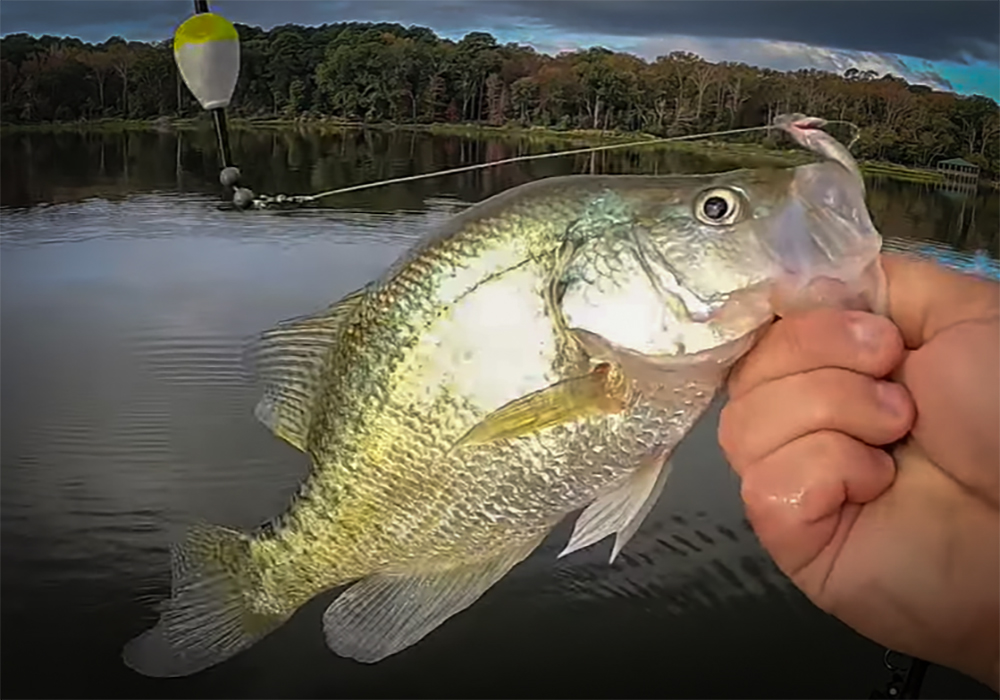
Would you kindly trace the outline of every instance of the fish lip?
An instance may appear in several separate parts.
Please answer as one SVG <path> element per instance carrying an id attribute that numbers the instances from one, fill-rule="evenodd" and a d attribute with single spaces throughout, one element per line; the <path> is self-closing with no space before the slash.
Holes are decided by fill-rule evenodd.
<path id="1" fill-rule="evenodd" d="M 865 201 L 863 185 L 844 165 L 836 161 L 825 161 L 797 167 L 786 201 L 765 224 L 766 228 L 760 237 L 765 252 L 775 266 L 774 277 L 778 279 L 797 279 L 804 284 L 823 276 L 839 279 L 856 274 L 870 263 L 881 247 L 881 237 L 870 218 Z"/>
<path id="2" fill-rule="evenodd" d="M 854 304 L 853 297 L 865 298 L 877 308 L 885 304 L 886 284 L 878 260 L 883 241 L 870 216 L 866 201 L 865 183 L 857 164 L 849 149 L 823 129 L 828 120 L 795 113 L 776 116 L 773 125 L 789 134 L 795 142 L 824 159 L 819 162 L 795 168 L 786 200 L 769 223 L 770 230 L 762 232 L 761 243 L 776 268 L 771 276 L 775 281 L 772 305 L 776 310 L 784 306 L 799 306 L 823 299 L 843 305 Z"/>

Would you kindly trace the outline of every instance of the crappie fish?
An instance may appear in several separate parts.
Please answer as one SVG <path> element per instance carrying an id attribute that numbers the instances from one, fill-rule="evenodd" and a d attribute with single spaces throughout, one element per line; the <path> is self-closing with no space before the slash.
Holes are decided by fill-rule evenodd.
<path id="1" fill-rule="evenodd" d="M 325 639 L 334 653 L 373 663 L 409 647 L 472 603 L 531 553 L 564 517 L 583 508 L 563 555 L 614 535 L 613 561 L 656 502 L 670 472 L 670 454 L 711 402 L 733 363 L 749 349 L 781 304 L 834 303 L 827 292 L 811 295 L 818 278 L 830 280 L 880 306 L 879 235 L 869 219 L 859 174 L 849 153 L 827 135 L 793 121 L 789 129 L 802 143 L 806 134 L 837 157 L 795 168 L 750 170 L 695 176 L 568 176 L 542 180 L 504 192 L 460 214 L 437 233 L 417 245 L 379 279 L 317 314 L 280 325 L 261 338 L 257 357 L 266 388 L 255 415 L 278 436 L 310 456 L 313 468 L 294 501 L 280 517 L 250 534 L 214 527 L 196 527 L 172 553 L 172 591 L 157 625 L 125 646 L 124 662 L 150 676 L 183 676 L 222 662 L 278 627 L 315 594 L 353 582 L 324 612 Z"/>

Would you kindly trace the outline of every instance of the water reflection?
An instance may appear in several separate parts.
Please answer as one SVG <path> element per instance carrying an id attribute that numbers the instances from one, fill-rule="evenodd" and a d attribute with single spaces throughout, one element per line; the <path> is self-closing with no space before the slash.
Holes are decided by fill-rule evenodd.
<path id="1" fill-rule="evenodd" d="M 109 198 L 125 193 L 160 191 L 218 193 L 213 134 L 206 130 L 165 133 L 157 132 L 18 134 L 3 136 L 3 179 L 0 200 L 6 207 L 58 202 L 98 195 Z M 362 183 L 507 158 L 518 155 L 564 150 L 567 145 L 552 140 L 524 137 L 516 139 L 466 138 L 397 131 L 369 131 L 325 132 L 286 129 L 276 130 L 235 131 L 232 136 L 233 159 L 242 167 L 245 183 L 262 193 L 306 194 Z M 333 208 L 361 206 L 368 210 L 389 211 L 420 209 L 426 197 L 444 192 L 472 202 L 531 179 L 581 172 L 641 172 L 650 173 L 701 172 L 738 167 L 739 159 L 720 160 L 677 152 L 643 149 L 632 152 L 606 152 L 512 165 L 342 196 L 328 202 Z"/>
<path id="2" fill-rule="evenodd" d="M 775 568 L 744 522 L 737 484 L 715 443 L 717 406 L 682 444 L 664 497 L 614 565 L 607 565 L 610 542 L 556 560 L 572 525 L 567 523 L 486 597 L 412 649 L 377 666 L 364 666 L 332 656 L 325 648 L 319 621 L 326 595 L 257 647 L 206 674 L 171 682 L 141 678 L 120 664 L 120 645 L 153 621 L 153 604 L 169 587 L 167 549 L 178 525 L 198 519 L 249 529 L 282 509 L 305 471 L 305 458 L 268 434 L 251 415 L 257 395 L 244 376 L 240 356 L 244 339 L 281 319 L 318 309 L 378 275 L 411 243 L 471 202 L 530 179 L 573 172 L 706 172 L 740 165 L 677 152 L 603 153 L 594 158 L 549 160 L 373 190 L 331 200 L 329 208 L 243 214 L 219 211 L 212 134 L 136 133 L 105 135 L 70 134 L 5 136 L 0 151 L 0 313 L 4 422 L 0 461 L 5 691 L 12 696 L 190 697 L 581 696 L 863 697 L 885 679 L 879 649 L 811 607 Z M 270 192 L 308 192 L 561 147 L 544 141 L 501 142 L 379 132 L 335 134 L 236 131 L 234 149 L 255 189 Z M 955 202 L 930 188 L 875 181 L 870 194 L 878 226 L 886 233 L 996 247 L 997 199 L 981 196 Z M 941 696 L 990 697 L 981 687 L 943 673 Z M 924 696 L 934 697 L 932 673 Z"/>
<path id="3" fill-rule="evenodd" d="M 0 154 L 0 204 L 9 209 L 97 198 L 112 202 L 141 193 L 164 193 L 192 202 L 190 195 L 219 196 L 213 132 L 203 129 L 173 132 L 134 131 L 111 133 L 79 132 L 4 134 Z M 245 183 L 260 193 L 307 194 L 362 183 L 451 168 L 527 154 L 565 150 L 568 145 L 544 138 L 466 138 L 401 131 L 319 131 L 307 129 L 236 130 L 231 137 L 235 161 L 243 167 Z M 700 173 L 761 165 L 768 160 L 760 157 L 715 156 L 647 147 L 520 163 L 341 195 L 323 202 L 324 207 L 369 214 L 427 211 L 444 202 L 471 204 L 500 191 L 538 178 L 575 173 Z M 869 179 L 869 205 L 877 226 L 887 236 L 935 240 L 964 249 L 983 249 L 1000 258 L 1000 193 L 964 186 L 911 184 L 875 177 Z M 273 223 L 265 215 L 263 224 L 244 218 L 239 225 L 250 234 Z M 285 215 L 308 217 L 313 214 L 299 212 Z"/>
<path id="4" fill-rule="evenodd" d="M 897 182 L 877 177 L 871 181 L 868 196 L 869 206 L 874 222 L 885 237 L 910 238 L 940 242 L 962 250 L 985 250 L 994 258 L 999 257 L 998 232 L 1000 228 L 1000 193 L 984 189 L 958 192 L 939 186 Z"/>

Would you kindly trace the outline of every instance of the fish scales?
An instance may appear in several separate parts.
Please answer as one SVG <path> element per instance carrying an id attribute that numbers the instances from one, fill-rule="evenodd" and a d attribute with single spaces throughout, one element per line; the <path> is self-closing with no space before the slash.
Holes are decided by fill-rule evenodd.
<path id="1" fill-rule="evenodd" d="M 583 206 L 558 208 L 559 193 L 498 218 L 485 216 L 414 255 L 361 309 L 354 325 L 364 346 L 340 345 L 341 356 L 331 361 L 312 433 L 322 437 L 308 448 L 316 463 L 310 491 L 324 496 L 297 502 L 295 511 L 327 511 L 326 517 L 307 517 L 277 532 L 278 543 L 288 540 L 297 551 L 318 550 L 313 557 L 272 557 L 273 566 L 296 562 L 288 576 L 310 578 L 320 590 L 390 564 L 447 557 L 478 561 L 504 542 L 532 537 L 551 528 L 554 520 L 579 507 L 599 489 L 623 475 L 610 465 L 637 460 L 663 433 L 670 415 L 647 405 L 637 406 L 629 417 L 613 416 L 564 427 L 544 437 L 445 458 L 451 443 L 486 414 L 446 391 L 439 391 L 430 402 L 421 400 L 412 389 L 441 388 L 433 376 L 420 387 L 419 358 L 413 353 L 433 322 L 446 317 L 469 291 L 514 266 L 526 267 L 525 285 L 505 287 L 505 292 L 525 294 L 525 299 L 509 299 L 512 307 L 539 305 L 553 255 Z M 343 409 L 352 405 L 345 397 L 366 392 L 372 377 L 384 373 L 392 376 L 395 396 L 365 403 L 354 420 Z M 485 256 L 489 263 L 455 291 L 448 283 Z M 336 373 L 360 358 L 372 364 L 364 370 Z M 564 378 L 546 370 L 534 389 Z M 552 354 L 538 356 L 539 368 L 549 370 Z M 281 595 L 293 582 L 275 576 Z M 542 341 L 556 342 L 546 321 Z M 515 251 L 490 259 L 490 250 Z M 265 553 L 276 546 L 265 541 L 259 545 Z M 515 385 L 518 376 L 503 380 Z M 593 445 L 605 446 L 596 454 Z M 386 352 L 386 346 L 403 350 Z"/>
<path id="2" fill-rule="evenodd" d="M 307 454 L 313 466 L 298 495 L 280 517 L 251 535 L 213 527 L 196 528 L 173 552 L 173 589 L 156 626 L 127 644 L 124 661 L 147 676 L 186 675 L 223 661 L 275 629 L 314 595 L 351 582 L 323 614 L 327 643 L 337 654 L 372 663 L 410 647 L 473 602 L 533 551 L 565 516 L 582 508 L 563 556 L 614 535 L 613 561 L 654 505 L 671 471 L 670 454 L 710 404 L 730 368 L 773 318 L 777 303 L 814 303 L 808 292 L 813 279 L 833 277 L 851 294 L 879 299 L 877 257 L 881 240 L 868 218 L 859 174 L 848 152 L 808 121 L 790 120 L 784 128 L 829 160 L 791 169 L 750 170 L 699 176 L 576 176 L 552 178 L 507 191 L 462 213 L 398 261 L 381 278 L 318 314 L 281 325 L 263 335 L 259 356 L 266 390 L 254 413 L 278 436 Z"/>

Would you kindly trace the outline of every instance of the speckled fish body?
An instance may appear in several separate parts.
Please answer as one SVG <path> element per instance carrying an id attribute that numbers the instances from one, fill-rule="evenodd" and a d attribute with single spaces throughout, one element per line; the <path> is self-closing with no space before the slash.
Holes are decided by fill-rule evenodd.
<path id="1" fill-rule="evenodd" d="M 185 675 L 222 661 L 282 624 L 301 605 L 324 590 L 355 581 L 324 613 L 324 630 L 331 650 L 370 663 L 407 648 L 474 601 L 534 550 L 561 519 L 584 507 L 564 554 L 614 535 L 613 560 L 654 504 L 670 471 L 669 455 L 710 403 L 730 367 L 773 316 L 774 289 L 804 288 L 816 274 L 861 281 L 878 253 L 879 237 L 868 218 L 857 171 L 834 159 L 797 168 L 741 171 L 705 176 L 574 176 L 548 179 L 510 190 L 466 211 L 402 258 L 383 277 L 318 314 L 277 326 L 261 339 L 258 358 L 266 389 L 256 414 L 275 434 L 309 455 L 314 467 L 298 496 L 282 515 L 250 535 L 213 527 L 196 529 L 174 553 L 172 597 L 164 605 L 158 625 L 126 646 L 125 663 L 150 676 Z"/>

